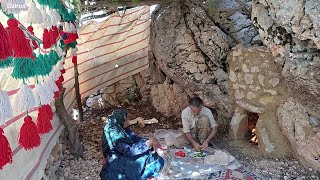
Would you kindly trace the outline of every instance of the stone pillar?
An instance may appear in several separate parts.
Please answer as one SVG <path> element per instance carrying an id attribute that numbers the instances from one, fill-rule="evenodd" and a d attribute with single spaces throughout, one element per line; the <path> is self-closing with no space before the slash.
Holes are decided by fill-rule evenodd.
<path id="1" fill-rule="evenodd" d="M 246 115 L 246 111 L 241 108 L 237 107 L 233 116 L 231 120 L 230 127 L 230 131 L 229 133 L 231 138 L 235 140 L 241 140 L 245 139 L 246 131 L 247 133 L 248 120 Z"/>

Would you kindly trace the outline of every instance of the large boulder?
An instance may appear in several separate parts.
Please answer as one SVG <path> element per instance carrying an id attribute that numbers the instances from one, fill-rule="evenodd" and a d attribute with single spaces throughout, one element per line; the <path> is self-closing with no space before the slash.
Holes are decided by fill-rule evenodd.
<path id="1" fill-rule="evenodd" d="M 277 112 L 280 126 L 284 134 L 289 140 L 291 144 L 295 157 L 301 161 L 305 166 L 310 166 L 319 171 L 320 171 L 320 129 L 314 122 L 318 123 L 319 119 L 308 115 L 303 106 L 296 101 L 292 98 L 289 98 L 285 103 L 280 106 Z"/>
<path id="2" fill-rule="evenodd" d="M 244 13 L 243 5 L 236 1 L 228 0 L 228 2 L 234 5 L 231 10 L 227 8 L 228 4 L 222 1 L 218 1 L 213 7 L 214 11 L 221 15 L 219 23 L 213 14 L 208 13 L 207 4 L 203 4 L 201 0 L 192 1 L 186 0 L 160 6 L 152 15 L 151 34 L 151 47 L 158 65 L 163 72 L 172 80 L 176 83 L 189 95 L 195 93 L 202 97 L 206 105 L 214 109 L 218 109 L 218 113 L 230 118 L 233 112 L 228 96 L 227 79 L 227 55 L 230 49 L 238 43 L 242 43 L 245 45 L 251 45 L 251 41 L 258 33 L 254 30 L 249 16 Z"/>

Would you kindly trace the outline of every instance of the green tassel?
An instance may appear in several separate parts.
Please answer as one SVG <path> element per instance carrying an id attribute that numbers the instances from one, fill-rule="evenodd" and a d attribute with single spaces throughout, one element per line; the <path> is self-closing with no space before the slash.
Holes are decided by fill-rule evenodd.
<path id="1" fill-rule="evenodd" d="M 52 68 L 51 64 L 49 63 L 48 59 L 44 59 L 43 55 L 41 54 L 37 57 L 36 61 L 35 66 L 39 67 L 38 70 L 39 68 L 39 73 L 38 71 L 37 75 L 44 76 L 48 75 L 51 72 Z"/>
<path id="2" fill-rule="evenodd" d="M 62 39 L 60 41 L 60 45 L 59 45 L 61 49 L 65 49 L 66 45 Z"/>
<path id="3" fill-rule="evenodd" d="M 76 40 L 75 42 L 73 42 L 67 45 L 68 48 L 75 48 L 77 44 Z"/>
<path id="4" fill-rule="evenodd" d="M 38 0 L 38 3 L 41 5 L 47 5 L 47 0 Z"/>
<path id="5" fill-rule="evenodd" d="M 12 63 L 12 57 L 8 57 L 8 58 L 4 60 L 0 60 L 0 69 L 6 68 L 10 66 Z"/>
<path id="6" fill-rule="evenodd" d="M 39 67 L 34 66 L 35 62 L 30 58 L 14 58 L 13 63 L 13 67 L 12 77 L 16 78 L 17 79 L 23 79 L 31 77 L 36 75 L 37 72 Z"/>
<path id="7" fill-rule="evenodd" d="M 55 66 L 58 62 L 60 59 L 58 55 L 55 51 L 51 51 L 49 54 L 48 58 L 50 61 L 51 67 Z"/>
<path id="8" fill-rule="evenodd" d="M 57 9 L 59 12 L 59 9 L 65 8 L 63 4 L 58 0 L 51 0 L 49 4 L 46 4 L 50 7 L 49 8 L 53 9 Z"/>

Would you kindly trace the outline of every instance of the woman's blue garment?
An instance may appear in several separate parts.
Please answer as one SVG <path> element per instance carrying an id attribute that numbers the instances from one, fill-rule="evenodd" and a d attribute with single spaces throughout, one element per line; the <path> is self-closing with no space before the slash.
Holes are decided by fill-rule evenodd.
<path id="1" fill-rule="evenodd" d="M 153 177 L 157 176 L 164 164 L 164 159 L 157 154 L 151 151 L 146 144 L 146 140 L 138 136 L 133 132 L 127 128 L 123 128 L 123 124 L 127 115 L 126 111 L 122 109 L 118 109 L 120 110 L 115 110 L 109 118 L 107 123 L 104 129 L 103 146 L 103 151 L 104 155 L 107 159 L 107 163 L 103 167 L 100 175 L 102 180 L 135 180 L 146 179 L 149 177 Z"/>

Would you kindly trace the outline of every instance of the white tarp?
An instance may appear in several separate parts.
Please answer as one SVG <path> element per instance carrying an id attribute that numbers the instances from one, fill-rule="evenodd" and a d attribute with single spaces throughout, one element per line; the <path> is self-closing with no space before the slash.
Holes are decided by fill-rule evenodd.
<path id="1" fill-rule="evenodd" d="M 127 77 L 137 73 L 149 67 L 148 51 L 149 47 L 150 25 L 150 10 L 149 5 L 128 10 L 123 14 L 116 13 L 112 15 L 104 22 L 98 22 L 92 21 L 81 28 L 80 38 L 78 41 L 78 63 L 80 90 L 81 97 L 85 97 L 96 92 L 96 91 Z M 68 54 L 65 67 L 67 71 L 64 86 L 69 87 L 74 84 L 74 74 L 70 56 Z M 74 87 L 67 89 L 65 95 L 65 104 L 68 109 L 76 103 Z"/>

